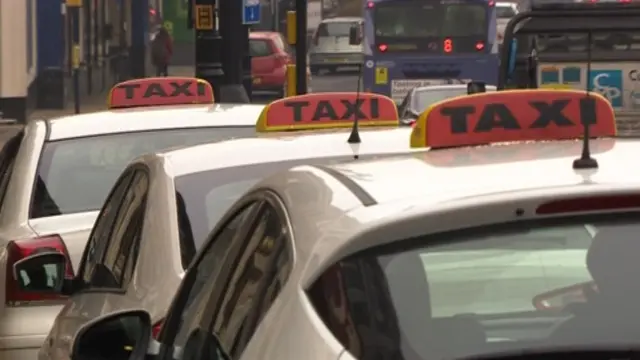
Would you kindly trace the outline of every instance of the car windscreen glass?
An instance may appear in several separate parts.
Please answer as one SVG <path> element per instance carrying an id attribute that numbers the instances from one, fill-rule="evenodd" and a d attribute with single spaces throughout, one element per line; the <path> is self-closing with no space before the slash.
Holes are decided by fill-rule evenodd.
<path id="1" fill-rule="evenodd" d="M 601 215 L 505 224 L 423 236 L 362 251 L 339 261 L 322 273 L 308 291 L 318 313 L 337 338 L 357 359 L 367 358 L 366 353 L 376 353 L 382 358 L 405 359 L 454 359 L 512 351 L 526 351 L 558 346 L 564 347 L 619 344 L 638 346 L 640 287 L 634 276 L 640 272 L 640 262 L 636 260 L 640 251 L 640 223 L 637 213 L 629 214 Z M 535 308 L 533 298 L 550 290 L 561 289 L 594 281 L 593 287 L 576 294 L 574 290 L 558 297 L 563 306 L 552 310 Z M 331 304 L 343 304 L 338 310 Z M 381 339 L 385 339 L 383 348 L 379 347 Z"/>
<path id="2" fill-rule="evenodd" d="M 164 149 L 208 143 L 233 138 L 255 136 L 255 129 L 251 127 L 215 127 L 203 128 L 170 129 L 103 135 L 52 141 L 45 143 L 38 168 L 30 214 L 31 218 L 36 218 L 99 210 L 116 180 L 129 162 L 144 154 L 157 152 Z"/>
<path id="3" fill-rule="evenodd" d="M 237 167 L 213 170 L 180 176 L 175 181 L 176 190 L 184 202 L 184 211 L 187 215 L 185 232 L 191 232 L 193 245 L 188 244 L 187 248 L 191 247 L 197 250 L 202 246 L 209 233 L 230 207 L 247 191 L 262 179 L 274 173 L 301 165 L 326 165 L 354 160 L 351 156 L 305 159 L 246 165 Z M 374 155 L 364 155 L 359 159 L 373 159 L 380 156 Z M 183 264 L 186 268 L 188 262 Z"/>
<path id="4" fill-rule="evenodd" d="M 461 87 L 433 89 L 426 88 L 422 89 L 417 89 L 414 93 L 412 110 L 418 114 L 424 111 L 429 107 L 437 102 L 459 96 L 466 95 L 467 93 L 467 86 L 461 86 Z M 487 92 L 495 91 L 497 89 L 493 86 L 487 86 L 486 88 Z"/>
<path id="5" fill-rule="evenodd" d="M 357 25 L 357 22 L 326 22 L 320 24 L 317 31 L 318 37 L 349 37 L 350 28 L 355 25 Z"/>
<path id="6" fill-rule="evenodd" d="M 496 17 L 500 19 L 509 19 L 515 16 L 517 14 L 516 13 L 513 7 L 509 6 L 501 6 L 499 5 L 495 7 L 496 11 Z"/>
<path id="7" fill-rule="evenodd" d="M 263 57 L 272 55 L 272 50 L 270 46 L 270 42 L 265 39 L 249 39 L 249 50 L 250 56 L 255 57 Z"/>

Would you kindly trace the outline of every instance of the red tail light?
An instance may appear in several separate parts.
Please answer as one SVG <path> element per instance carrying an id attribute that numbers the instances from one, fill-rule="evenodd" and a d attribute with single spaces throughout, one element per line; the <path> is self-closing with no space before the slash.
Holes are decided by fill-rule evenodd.
<path id="1" fill-rule="evenodd" d="M 153 326 L 152 331 L 152 335 L 153 339 L 158 340 L 158 338 L 162 329 L 162 324 L 163 326 L 164 319 L 159 321 Z"/>
<path id="2" fill-rule="evenodd" d="M 631 0 L 619 0 L 620 3 L 631 3 Z"/>
<path id="3" fill-rule="evenodd" d="M 621 210 L 635 208 L 640 208 L 640 195 L 617 195 L 613 196 L 594 196 L 586 198 L 581 198 L 558 200 L 549 202 L 541 205 L 537 208 L 536 213 L 541 215 L 567 213 L 614 210 Z"/>
<path id="4" fill-rule="evenodd" d="M 5 285 L 6 286 L 5 303 L 9 306 L 18 306 L 23 302 L 27 302 L 49 300 L 60 300 L 66 298 L 60 295 L 48 293 L 26 292 L 20 289 L 18 282 L 14 279 L 13 266 L 16 262 L 26 257 L 34 254 L 44 249 L 52 251 L 57 251 L 68 257 L 68 252 L 61 238 L 57 234 L 43 237 L 31 239 L 12 241 L 7 244 L 7 261 Z M 73 271 L 69 262 L 67 262 L 66 277 L 73 278 Z"/>
<path id="5" fill-rule="evenodd" d="M 478 42 L 477 42 L 475 46 L 476 50 L 481 51 L 483 50 L 485 46 L 484 42 L 480 41 Z"/>
<path id="6" fill-rule="evenodd" d="M 491 7 L 495 6 L 495 1 L 492 0 L 488 2 L 488 6 Z"/>
<path id="7" fill-rule="evenodd" d="M 374 8 L 374 3 L 370 1 L 368 2 L 367 3 L 367 8 L 370 9 Z"/>
<path id="8" fill-rule="evenodd" d="M 378 50 L 381 52 L 386 52 L 388 50 L 388 46 L 385 44 L 379 44 L 378 46 Z"/>

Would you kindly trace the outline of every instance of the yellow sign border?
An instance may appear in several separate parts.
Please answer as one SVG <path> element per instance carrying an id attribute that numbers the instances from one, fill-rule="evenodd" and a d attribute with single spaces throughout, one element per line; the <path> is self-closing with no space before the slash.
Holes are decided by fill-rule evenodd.
<path id="1" fill-rule="evenodd" d="M 214 9 L 213 5 L 195 5 L 195 26 L 196 30 L 214 30 Z M 204 20 L 206 24 L 208 21 L 208 25 L 204 26 L 203 21 Z"/>

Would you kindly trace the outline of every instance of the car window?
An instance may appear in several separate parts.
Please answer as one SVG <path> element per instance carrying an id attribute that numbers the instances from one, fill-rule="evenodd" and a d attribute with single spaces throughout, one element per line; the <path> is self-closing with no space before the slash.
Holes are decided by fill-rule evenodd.
<path id="1" fill-rule="evenodd" d="M 135 171 L 131 169 L 125 171 L 122 175 L 116 182 L 100 213 L 97 218 L 84 250 L 83 259 L 79 271 L 80 277 L 86 288 L 90 286 L 95 268 L 103 259 L 114 224 L 116 218 L 119 210 L 122 206 L 123 200 L 126 193 L 133 178 Z"/>
<path id="2" fill-rule="evenodd" d="M 200 248 L 212 229 L 231 206 L 247 191 L 262 179 L 276 172 L 285 170 L 295 166 L 307 164 L 312 165 L 327 165 L 354 160 L 352 156 L 335 157 L 293 160 L 268 163 L 252 164 L 222 169 L 218 169 L 180 176 L 175 179 L 175 187 L 184 204 L 179 209 L 181 221 L 182 232 L 191 236 L 186 237 L 195 242 L 191 245 L 182 244 L 181 248 L 186 252 L 192 252 Z M 183 267 L 188 267 L 191 255 L 183 253 Z M 359 159 L 373 159 L 382 155 L 364 155 Z"/>
<path id="3" fill-rule="evenodd" d="M 142 232 L 146 201 L 149 184 L 148 172 L 137 170 L 127 191 L 124 195 L 121 206 L 113 225 L 103 260 L 104 270 L 109 272 L 115 281 L 116 287 L 122 288 L 126 288 L 133 272 L 133 268 L 137 259 L 140 239 Z M 94 283 L 92 279 L 91 287 L 115 287 L 108 283 Z"/>
<path id="4" fill-rule="evenodd" d="M 266 205 L 262 211 L 256 226 L 250 234 L 243 252 L 237 260 L 230 263 L 235 265 L 229 282 L 216 293 L 221 294 L 221 301 L 214 318 L 213 329 L 213 334 L 217 336 L 223 349 L 234 359 L 239 359 L 261 320 L 275 300 L 291 271 L 291 256 L 287 247 L 288 239 L 284 222 L 274 208 L 270 205 Z"/>
<path id="5" fill-rule="evenodd" d="M 250 39 L 249 44 L 250 56 L 255 57 L 262 57 L 269 56 L 273 54 L 269 40 L 261 39 Z"/>
<path id="6" fill-rule="evenodd" d="M 12 137 L 5 143 L 2 145 L 2 149 L 0 153 L 0 208 L 3 203 L 13 171 L 16 156 L 22 140 L 23 135 L 22 131 Z"/>
<path id="7" fill-rule="evenodd" d="M 608 216 L 600 215 L 542 221 L 502 224 L 423 236 L 360 252 L 335 263 L 307 290 L 317 312 L 338 340 L 358 359 L 390 358 L 401 359 L 460 358 L 486 355 L 491 352 L 523 351 L 542 346 L 583 346 L 615 341 L 629 341 L 637 347 L 637 302 L 640 297 L 640 288 L 630 275 L 640 273 L 637 254 L 640 249 L 638 214 L 619 214 Z M 566 296 L 562 307 L 550 311 L 535 305 L 534 299 L 547 292 L 582 284 L 594 280 L 596 287 L 578 297 Z"/>
<path id="8" fill-rule="evenodd" d="M 129 162 L 140 155 L 178 146 L 189 146 L 239 137 L 255 137 L 255 131 L 253 127 L 205 128 L 170 129 L 106 135 L 60 140 L 45 143 L 37 172 L 37 179 L 29 217 L 36 218 L 99 210 L 102 205 L 112 185 Z M 75 174 L 71 178 L 68 174 Z"/>
<path id="9" fill-rule="evenodd" d="M 181 347 L 185 345 L 193 329 L 197 328 L 214 285 L 214 281 L 220 276 L 226 258 L 232 255 L 233 251 L 238 251 L 238 246 L 232 247 L 232 244 L 243 243 L 244 235 L 252 222 L 256 203 L 252 203 L 240 210 L 216 233 L 209 244 L 209 247 L 187 275 L 195 277 L 193 284 L 187 289 L 180 289 L 181 292 L 188 291 L 187 295 L 180 294 L 179 296 L 186 296 L 183 308 L 178 311 L 180 318 L 176 333 L 174 344 Z"/>
<path id="10" fill-rule="evenodd" d="M 496 11 L 496 14 L 497 18 L 504 19 L 509 19 L 515 16 L 516 12 L 514 8 L 510 6 L 497 6 L 495 7 Z"/>

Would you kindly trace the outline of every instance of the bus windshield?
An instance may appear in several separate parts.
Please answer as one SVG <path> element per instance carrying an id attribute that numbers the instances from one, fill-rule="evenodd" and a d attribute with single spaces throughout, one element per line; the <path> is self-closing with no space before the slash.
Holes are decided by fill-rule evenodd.
<path id="1" fill-rule="evenodd" d="M 476 52 L 475 45 L 478 40 L 486 41 L 488 34 L 488 6 L 486 2 L 454 2 L 426 3 L 422 1 L 381 2 L 376 5 L 374 16 L 376 44 L 385 43 L 391 52 L 416 50 L 434 52 Z"/>

